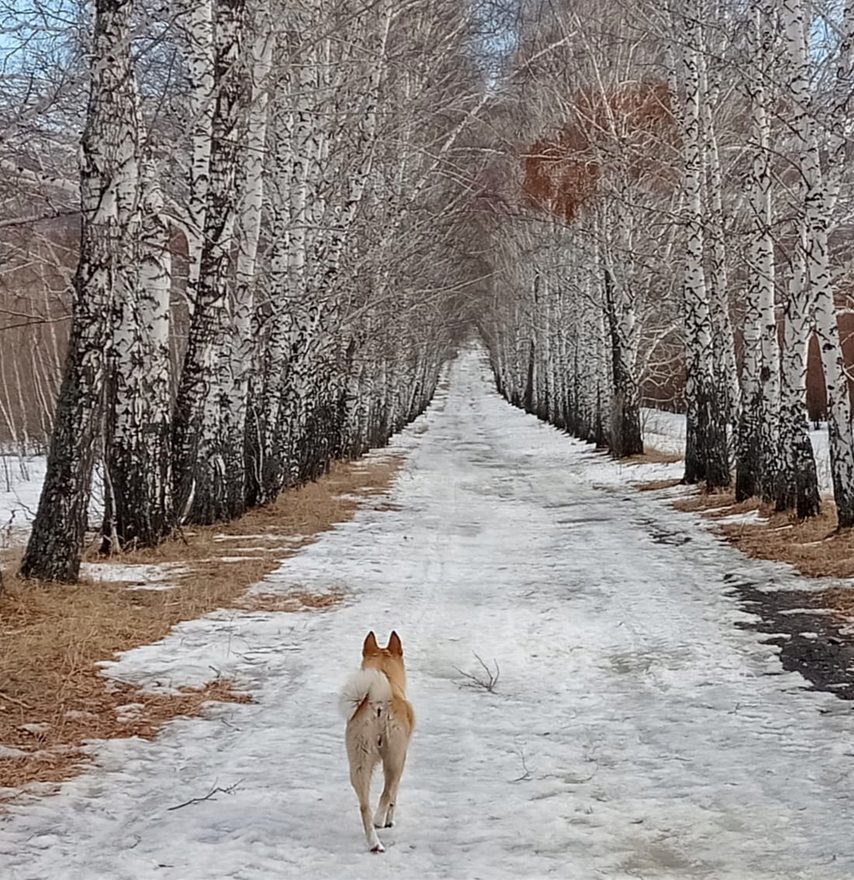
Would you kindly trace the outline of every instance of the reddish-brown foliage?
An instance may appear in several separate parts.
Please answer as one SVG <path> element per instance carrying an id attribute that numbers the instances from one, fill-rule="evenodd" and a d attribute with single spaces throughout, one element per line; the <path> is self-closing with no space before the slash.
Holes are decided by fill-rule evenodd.
<path id="1" fill-rule="evenodd" d="M 579 92 L 575 97 L 573 118 L 555 135 L 536 141 L 524 157 L 524 193 L 529 202 L 561 218 L 569 223 L 596 193 L 606 165 L 619 163 L 624 174 L 633 180 L 648 175 L 658 178 L 667 177 L 667 171 L 662 162 L 661 142 L 673 143 L 675 137 L 669 87 L 663 83 L 630 83 L 606 93 L 590 90 Z"/>

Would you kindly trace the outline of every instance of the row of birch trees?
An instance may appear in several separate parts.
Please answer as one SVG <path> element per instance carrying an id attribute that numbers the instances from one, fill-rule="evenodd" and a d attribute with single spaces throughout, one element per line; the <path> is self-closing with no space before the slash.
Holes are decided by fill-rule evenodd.
<path id="1" fill-rule="evenodd" d="M 807 0 L 684 0 L 633 4 L 581 1 L 554 5 L 546 16 L 525 5 L 517 46 L 507 65 L 518 73 L 494 122 L 511 156 L 490 180 L 492 197 L 482 225 L 494 244 L 492 289 L 483 299 L 481 323 L 500 391 L 512 402 L 622 457 L 643 451 L 641 389 L 661 374 L 684 374 L 684 409 L 687 420 L 684 481 L 715 489 L 733 487 L 739 501 L 754 496 L 803 518 L 817 514 L 822 503 L 804 403 L 809 347 L 818 352 L 823 376 L 832 483 L 839 527 L 854 526 L 854 448 L 849 377 L 839 319 L 846 314 L 851 250 L 850 151 L 854 109 L 854 2 L 826 4 Z M 542 46 L 558 47 L 544 59 Z"/>
<path id="2" fill-rule="evenodd" d="M 88 105 L 81 109 L 79 259 L 71 290 L 72 318 L 67 358 L 55 410 L 44 487 L 22 567 L 23 576 L 64 581 L 77 579 L 95 468 L 104 477 L 103 552 L 157 544 L 183 523 L 205 524 L 230 519 L 325 471 L 332 459 L 356 456 L 386 440 L 427 406 L 458 334 L 457 302 L 473 268 L 461 246 L 467 185 L 460 158 L 470 149 L 471 123 L 482 101 L 480 75 L 471 54 L 477 20 L 466 2 L 375 0 L 175 0 L 167 4 L 135 0 L 99 0 L 79 10 L 79 54 L 88 75 Z"/>

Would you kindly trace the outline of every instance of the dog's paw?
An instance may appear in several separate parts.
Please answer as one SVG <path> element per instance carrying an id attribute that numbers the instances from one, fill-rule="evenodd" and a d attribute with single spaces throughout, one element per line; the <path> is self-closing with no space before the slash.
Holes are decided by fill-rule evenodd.
<path id="1" fill-rule="evenodd" d="M 381 827 L 388 828 L 392 828 L 396 825 L 395 824 L 394 820 L 389 820 Z"/>
<path id="2" fill-rule="evenodd" d="M 382 853 L 386 851 L 382 843 L 378 843 L 370 849 L 371 853 Z"/>

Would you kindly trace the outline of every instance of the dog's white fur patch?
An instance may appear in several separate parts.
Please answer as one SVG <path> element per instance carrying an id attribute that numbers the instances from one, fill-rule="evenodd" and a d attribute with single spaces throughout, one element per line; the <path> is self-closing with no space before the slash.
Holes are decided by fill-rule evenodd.
<path id="1" fill-rule="evenodd" d="M 392 693 L 389 681 L 384 673 L 376 669 L 361 669 L 352 674 L 344 685 L 339 698 L 339 708 L 344 718 L 349 721 L 353 716 L 367 696 L 370 706 L 386 710 L 392 698 Z"/>

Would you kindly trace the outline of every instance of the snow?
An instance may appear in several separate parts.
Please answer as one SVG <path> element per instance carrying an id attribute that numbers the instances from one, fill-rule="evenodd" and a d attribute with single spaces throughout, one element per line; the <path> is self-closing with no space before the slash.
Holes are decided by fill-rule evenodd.
<path id="1" fill-rule="evenodd" d="M 0 454 L 0 547 L 9 542 L 17 543 L 28 530 L 37 507 L 47 460 L 41 456 L 20 456 L 9 454 Z"/>
<path id="2" fill-rule="evenodd" d="M 131 589 L 156 591 L 171 590 L 177 587 L 176 578 L 188 571 L 187 567 L 180 564 L 151 564 L 147 563 L 137 564 L 100 562 L 96 563 L 81 563 L 80 578 L 98 582 L 120 583 L 126 581 Z"/>
<path id="3" fill-rule="evenodd" d="M 729 515 L 715 518 L 716 524 L 721 525 L 754 524 L 767 522 L 767 518 L 762 516 L 758 511 L 754 510 L 742 513 Z"/>
<path id="4" fill-rule="evenodd" d="M 506 404 L 492 391 L 479 356 L 470 352 L 454 363 L 450 384 L 426 415 L 394 442 L 410 455 L 391 493 L 392 510 L 368 506 L 300 551 L 258 585 L 264 593 L 344 588 L 348 600 L 331 611 L 295 614 L 223 611 L 179 625 L 163 642 L 123 654 L 108 674 L 149 685 L 197 683 L 221 673 L 252 692 L 254 704 L 212 706 L 206 719 L 176 719 L 155 741 L 119 740 L 91 745 L 97 764 L 51 797 L 15 806 L 0 830 L 0 863 L 4 880 L 112 880 L 246 878 L 493 880 L 554 877 L 563 880 L 690 880 L 849 880 L 854 876 L 852 707 L 783 670 L 768 637 L 735 625 L 752 619 L 728 592 L 728 577 L 772 590 L 805 584 L 783 566 L 748 559 L 656 493 L 636 493 L 625 485 L 633 473 Z M 398 826 L 379 833 L 388 850 L 382 857 L 367 853 L 346 765 L 336 694 L 358 662 L 361 642 L 369 628 L 385 640 L 393 627 L 403 638 L 417 726 L 401 788 Z M 470 686 L 458 670 L 476 671 L 475 654 L 502 670 L 495 692 Z"/>
<path id="5" fill-rule="evenodd" d="M 38 506 L 47 463 L 46 457 L 42 455 L 20 455 L 0 452 L 0 548 L 25 543 Z M 97 466 L 93 474 L 92 491 L 88 513 L 90 523 L 99 523 L 103 514 L 102 479 Z"/>
<path id="6" fill-rule="evenodd" d="M 9 747 L 0 745 L 0 759 L 14 759 L 27 757 L 29 753 L 23 750 L 13 747 Z"/>
<path id="7" fill-rule="evenodd" d="M 644 439 L 644 443 L 663 452 L 683 455 L 685 450 L 686 420 L 684 414 L 679 414 L 652 408 L 642 408 L 641 418 Z"/>
<path id="8" fill-rule="evenodd" d="M 287 536 L 279 534 L 275 533 L 247 534 L 242 534 L 233 535 L 221 534 L 215 535 L 213 540 L 216 542 L 237 541 L 251 539 L 260 541 L 277 542 L 282 542 L 286 544 L 295 544 L 309 540 L 309 536 L 303 535 L 299 535 Z"/>
<path id="9" fill-rule="evenodd" d="M 643 408 L 641 417 L 645 444 L 661 451 L 684 455 L 686 430 L 686 420 L 684 415 L 651 408 Z M 808 432 L 815 456 L 817 475 L 821 491 L 825 493 L 832 493 L 832 477 L 830 469 L 829 447 L 826 424 L 822 423 Z"/>
<path id="10" fill-rule="evenodd" d="M 27 732 L 35 736 L 45 732 L 51 728 L 49 724 L 43 722 L 41 723 L 27 723 L 19 725 L 19 729 L 25 732 Z"/>
<path id="11" fill-rule="evenodd" d="M 815 616 L 820 615 L 833 616 L 834 612 L 830 609 L 825 609 L 805 607 L 801 608 L 784 609 L 776 612 L 783 615 L 796 615 Z"/>

